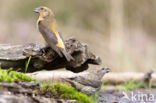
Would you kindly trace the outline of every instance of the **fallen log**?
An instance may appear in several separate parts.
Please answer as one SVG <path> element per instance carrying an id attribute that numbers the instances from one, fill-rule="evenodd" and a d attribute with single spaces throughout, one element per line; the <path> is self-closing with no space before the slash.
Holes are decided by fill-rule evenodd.
<path id="1" fill-rule="evenodd" d="M 146 74 L 148 73 L 142 73 L 130 72 L 116 73 L 112 72 L 114 73 L 110 73 L 105 76 L 102 80 L 110 84 L 118 84 L 125 83 L 129 81 L 140 82 L 147 82 L 151 81 L 152 84 L 156 86 L 156 73 L 151 74 L 151 78 L 149 75 L 148 79 L 150 80 L 146 81 L 147 79 Z"/>
<path id="2" fill-rule="evenodd" d="M 145 82 L 143 83 L 147 82 L 145 80 L 147 79 L 146 74 L 148 73 L 139 73 L 129 72 L 117 73 L 111 72 L 107 74 L 102 78 L 102 80 L 103 82 L 114 85 L 119 84 L 125 83 L 130 81 L 139 82 Z M 40 72 L 30 73 L 26 74 L 40 81 L 48 82 L 52 81 L 50 82 L 62 82 L 61 79 L 62 78 L 70 78 L 78 76 L 82 76 L 86 75 L 91 71 L 87 71 L 79 73 L 75 73 L 67 71 L 38 71 Z M 151 74 L 151 78 L 150 76 L 149 78 L 153 87 L 156 87 L 156 73 Z"/>
<path id="3" fill-rule="evenodd" d="M 61 58 L 49 47 L 39 45 L 31 43 L 32 44 L 18 45 L 0 45 L 0 64 L 1 68 L 8 68 L 12 67 L 13 69 L 14 70 L 22 72 L 33 72 L 41 70 L 53 70 L 61 68 L 66 68 L 66 69 L 76 73 L 83 71 L 87 69 L 88 69 L 88 64 L 93 64 L 97 65 L 101 64 L 101 59 L 97 56 L 92 53 L 88 48 L 88 46 L 84 44 L 73 38 L 68 38 L 70 39 L 65 40 L 65 45 L 68 52 L 72 55 L 75 60 L 70 62 L 67 62 L 65 58 Z M 26 66 L 25 68 L 27 62 L 30 57 L 32 58 L 28 64 L 28 68 L 29 67 L 26 71 Z"/>

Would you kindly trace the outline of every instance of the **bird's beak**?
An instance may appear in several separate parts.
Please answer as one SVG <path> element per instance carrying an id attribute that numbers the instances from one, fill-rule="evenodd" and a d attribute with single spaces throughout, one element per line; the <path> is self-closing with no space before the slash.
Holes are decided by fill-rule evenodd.
<path id="1" fill-rule="evenodd" d="M 37 13 L 41 12 L 40 11 L 40 8 L 35 8 L 33 11 Z"/>

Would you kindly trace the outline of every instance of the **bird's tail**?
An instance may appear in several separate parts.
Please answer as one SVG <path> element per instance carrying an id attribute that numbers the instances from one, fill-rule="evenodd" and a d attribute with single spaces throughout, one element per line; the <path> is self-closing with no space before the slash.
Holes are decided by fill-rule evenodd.
<path id="1" fill-rule="evenodd" d="M 68 62 L 73 61 L 75 59 L 64 49 L 62 49 L 62 53 L 65 57 Z"/>

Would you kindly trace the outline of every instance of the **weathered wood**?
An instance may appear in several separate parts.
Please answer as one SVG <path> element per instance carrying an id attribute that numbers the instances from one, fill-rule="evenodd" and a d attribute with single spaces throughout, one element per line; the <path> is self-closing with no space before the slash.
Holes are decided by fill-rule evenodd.
<path id="1" fill-rule="evenodd" d="M 67 62 L 65 58 L 60 58 L 53 50 L 48 47 L 35 44 L 31 43 L 32 44 L 20 45 L 13 45 L 15 46 L 9 45 L 0 45 L 0 64 L 2 68 L 8 68 L 12 67 L 14 71 L 15 70 L 23 72 L 25 71 L 25 65 L 28 60 L 28 59 L 30 56 L 32 57 L 27 72 L 33 72 L 45 69 L 46 70 L 52 70 L 61 68 L 65 68 L 68 70 L 75 72 L 80 72 L 85 70 L 88 69 L 88 64 L 94 64 L 98 65 L 101 63 L 101 59 L 90 51 L 89 50 L 87 45 L 81 43 L 77 40 L 73 38 L 69 38 L 71 39 L 65 40 L 65 44 L 68 52 L 73 56 L 75 60 L 70 62 Z"/>
<path id="2" fill-rule="evenodd" d="M 110 84 L 120 84 L 125 83 L 131 81 L 142 83 L 140 82 L 146 82 L 144 81 L 146 78 L 146 73 L 139 73 L 131 72 L 117 73 L 111 72 L 107 74 L 102 78 L 103 83 L 104 82 Z M 79 73 L 74 73 L 67 71 L 49 71 L 51 72 L 43 71 L 38 71 L 40 72 L 31 73 L 27 74 L 27 75 L 40 81 L 46 81 L 50 82 L 48 81 L 57 82 L 63 82 L 59 79 L 62 78 L 71 78 L 77 76 L 87 75 L 90 72 L 88 71 L 87 71 Z M 151 83 L 153 87 L 156 87 L 156 73 L 152 73 L 154 74 L 151 74 L 151 78 L 148 79 L 151 79 Z M 92 75 L 91 76 L 92 78 Z"/>

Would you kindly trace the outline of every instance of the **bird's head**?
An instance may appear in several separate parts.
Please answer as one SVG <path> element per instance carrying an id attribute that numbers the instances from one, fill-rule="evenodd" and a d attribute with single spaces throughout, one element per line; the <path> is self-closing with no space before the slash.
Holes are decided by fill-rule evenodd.
<path id="1" fill-rule="evenodd" d="M 34 12 L 39 13 L 40 17 L 44 18 L 54 16 L 54 14 L 50 8 L 42 6 L 39 7 L 34 9 Z"/>

